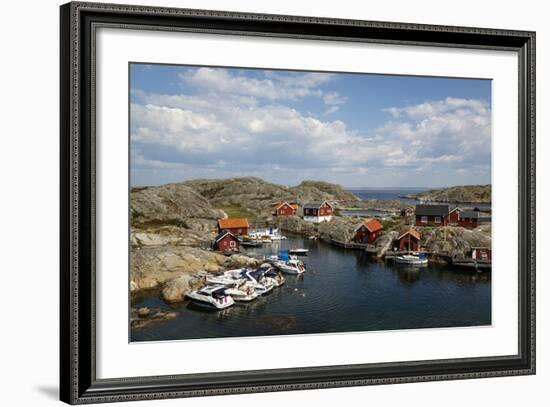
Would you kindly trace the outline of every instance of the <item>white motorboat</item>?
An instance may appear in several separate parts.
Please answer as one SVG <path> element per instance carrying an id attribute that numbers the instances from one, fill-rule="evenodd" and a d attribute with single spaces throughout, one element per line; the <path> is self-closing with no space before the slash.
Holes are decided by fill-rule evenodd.
<path id="1" fill-rule="evenodd" d="M 214 284 L 223 285 L 227 287 L 233 287 L 241 284 L 247 281 L 243 275 L 245 270 L 243 269 L 231 269 L 233 270 L 228 270 L 219 275 L 213 275 L 206 276 L 206 282 L 210 284 Z"/>
<path id="2" fill-rule="evenodd" d="M 277 268 L 270 267 L 270 268 L 265 274 L 266 277 L 271 278 L 273 279 L 276 287 L 278 287 L 282 286 L 285 282 L 285 278 L 282 272 L 276 269 Z"/>
<path id="3" fill-rule="evenodd" d="M 188 293 L 187 296 L 195 305 L 206 308 L 220 310 L 227 308 L 233 305 L 234 301 L 232 297 L 226 293 L 226 287 L 222 285 L 206 285 L 200 289 Z"/>
<path id="4" fill-rule="evenodd" d="M 309 251 L 308 249 L 301 248 L 297 248 L 288 250 L 289 255 L 290 254 L 301 255 L 307 255 Z"/>
<path id="5" fill-rule="evenodd" d="M 397 256 L 395 257 L 394 261 L 399 264 L 414 265 L 424 265 L 428 264 L 428 258 L 424 255 L 426 254 L 420 253 L 422 254 L 408 254 Z"/>
<path id="6" fill-rule="evenodd" d="M 244 302 L 249 302 L 257 298 L 259 294 L 252 283 L 247 281 L 239 285 L 232 287 L 226 288 L 226 293 L 230 295 L 235 301 Z"/>
<path id="7" fill-rule="evenodd" d="M 265 276 L 265 270 L 259 269 L 255 270 L 249 270 L 244 273 L 250 284 L 254 287 L 256 291 L 259 295 L 263 295 L 269 293 L 273 288 L 277 286 L 275 279 Z"/>
<path id="8" fill-rule="evenodd" d="M 279 228 L 267 228 L 265 229 L 257 229 L 249 233 L 249 237 L 253 239 L 260 240 L 267 242 L 270 242 L 274 240 L 283 240 L 287 238 L 280 234 Z"/>
<path id="9" fill-rule="evenodd" d="M 294 259 L 290 259 L 286 261 L 282 260 L 278 260 L 272 263 L 275 267 L 284 273 L 291 274 L 300 274 L 304 273 L 306 269 L 304 263 L 300 260 Z"/>

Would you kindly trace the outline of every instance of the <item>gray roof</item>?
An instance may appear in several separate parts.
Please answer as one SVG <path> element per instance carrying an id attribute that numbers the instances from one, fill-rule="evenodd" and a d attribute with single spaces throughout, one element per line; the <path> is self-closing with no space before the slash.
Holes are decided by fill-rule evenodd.
<path id="1" fill-rule="evenodd" d="M 464 210 L 460 212 L 460 218 L 474 218 L 476 219 L 480 217 L 479 215 L 480 215 L 479 211 L 469 210 Z"/>
<path id="2" fill-rule="evenodd" d="M 322 204 L 326 202 L 327 201 L 313 201 L 306 203 L 303 207 L 307 209 L 316 209 L 320 207 L 321 207 Z M 330 203 L 327 202 L 327 205 L 328 203 L 331 207 Z"/>
<path id="3" fill-rule="evenodd" d="M 416 208 L 415 214 L 422 216 L 443 216 L 441 217 L 448 216 L 450 209 L 449 205 L 417 205 Z"/>

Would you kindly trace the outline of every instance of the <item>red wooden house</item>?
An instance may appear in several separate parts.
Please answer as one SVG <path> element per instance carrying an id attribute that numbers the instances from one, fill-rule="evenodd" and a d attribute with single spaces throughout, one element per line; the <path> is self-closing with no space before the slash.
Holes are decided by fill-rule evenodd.
<path id="1" fill-rule="evenodd" d="M 234 235 L 244 235 L 248 234 L 249 224 L 247 218 L 228 218 L 224 219 L 218 219 L 218 234 L 224 230 L 230 232 Z"/>
<path id="2" fill-rule="evenodd" d="M 315 202 L 310 202 L 304 205 L 303 210 L 304 220 L 317 223 L 330 221 L 332 219 L 333 211 L 333 206 L 326 201 L 317 201 Z"/>
<path id="3" fill-rule="evenodd" d="M 286 202 L 278 202 L 273 206 L 275 207 L 274 214 L 276 216 L 293 216 L 297 214 L 298 205 L 295 203 L 291 203 L 284 201 Z"/>
<path id="4" fill-rule="evenodd" d="M 417 205 L 415 210 L 416 220 L 416 226 L 426 226 L 430 225 L 441 226 L 446 226 L 449 222 L 449 205 Z"/>
<path id="5" fill-rule="evenodd" d="M 410 227 L 405 227 L 400 233 L 396 241 L 396 249 L 400 251 L 418 251 L 421 237 L 420 233 L 416 230 Z"/>
<path id="6" fill-rule="evenodd" d="M 460 211 L 460 217 L 458 221 L 459 226 L 465 227 L 468 228 L 472 227 L 473 228 L 477 227 L 479 225 L 480 213 L 479 211 L 471 210 Z"/>
<path id="7" fill-rule="evenodd" d="M 459 222 L 460 214 L 460 209 L 457 207 L 456 207 L 452 209 L 451 210 L 448 215 L 448 223 L 452 224 L 456 224 Z"/>
<path id="8" fill-rule="evenodd" d="M 491 248 L 485 247 L 472 247 L 472 259 L 479 260 L 483 260 L 491 262 L 492 258 L 492 252 Z"/>
<path id="9" fill-rule="evenodd" d="M 223 253 L 229 253 L 238 252 L 240 247 L 240 243 L 237 237 L 230 232 L 226 230 L 224 230 L 217 235 L 214 241 L 214 249 L 219 251 Z"/>
<path id="10" fill-rule="evenodd" d="M 363 224 L 356 229 L 355 235 L 353 241 L 360 243 L 373 243 L 377 238 L 383 229 L 383 225 L 379 221 L 375 219 L 366 219 Z"/>

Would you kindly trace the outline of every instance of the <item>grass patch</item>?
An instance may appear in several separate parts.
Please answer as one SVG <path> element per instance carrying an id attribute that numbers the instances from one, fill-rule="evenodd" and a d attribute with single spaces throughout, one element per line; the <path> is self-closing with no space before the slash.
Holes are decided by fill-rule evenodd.
<path id="1" fill-rule="evenodd" d="M 256 214 L 244 208 L 239 205 L 227 205 L 229 206 L 224 206 L 220 208 L 219 209 L 223 210 L 228 216 L 230 218 L 246 218 L 250 221 L 256 219 Z"/>
<path id="2" fill-rule="evenodd" d="M 399 231 L 404 228 L 407 222 L 405 217 L 393 217 L 391 218 L 382 220 L 381 222 L 384 228 L 384 230 L 389 231 Z"/>

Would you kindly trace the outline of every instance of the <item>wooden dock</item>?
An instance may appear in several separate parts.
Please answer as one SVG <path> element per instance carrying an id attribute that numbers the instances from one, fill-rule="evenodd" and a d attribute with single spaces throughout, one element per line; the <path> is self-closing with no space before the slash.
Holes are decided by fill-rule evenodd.
<path id="1" fill-rule="evenodd" d="M 330 239 L 329 242 L 330 243 L 336 246 L 341 247 L 346 249 L 363 250 L 369 252 L 371 251 L 374 252 L 376 251 L 375 246 L 372 244 L 361 243 L 353 242 L 347 242 L 341 241 L 334 239 Z"/>
<path id="2" fill-rule="evenodd" d="M 473 269 L 479 271 L 488 271 L 492 270 L 492 265 L 490 261 L 479 260 L 471 259 L 455 259 L 451 262 L 454 266 L 459 267 Z"/>

